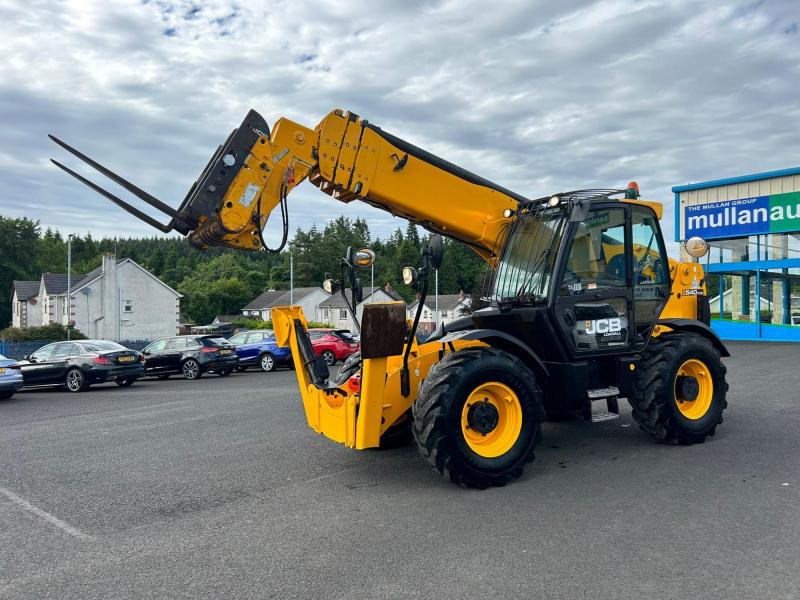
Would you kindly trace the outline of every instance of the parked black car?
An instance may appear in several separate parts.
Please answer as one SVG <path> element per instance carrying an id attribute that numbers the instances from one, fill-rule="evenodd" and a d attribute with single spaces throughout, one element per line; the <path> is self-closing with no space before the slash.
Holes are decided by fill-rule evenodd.
<path id="1" fill-rule="evenodd" d="M 80 392 L 85 390 L 92 384 L 114 381 L 121 386 L 131 386 L 144 372 L 143 356 L 139 353 L 111 341 L 101 340 L 61 341 L 46 345 L 15 365 L 22 373 L 24 386 L 62 385 L 70 392 Z"/>
<path id="2" fill-rule="evenodd" d="M 238 358 L 235 352 L 235 346 L 222 337 L 213 335 L 194 335 L 166 337 L 155 341 L 143 349 L 146 375 L 155 375 L 162 379 L 166 379 L 172 374 L 182 374 L 185 379 L 192 380 L 199 378 L 204 372 L 215 372 L 221 376 L 228 376 L 238 364 Z"/>

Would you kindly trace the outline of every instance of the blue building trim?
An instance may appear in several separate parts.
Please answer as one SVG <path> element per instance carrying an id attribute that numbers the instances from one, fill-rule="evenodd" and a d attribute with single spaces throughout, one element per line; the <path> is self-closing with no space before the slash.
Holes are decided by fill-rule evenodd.
<path id="1" fill-rule="evenodd" d="M 741 271 L 753 271 L 773 269 L 784 269 L 800 267 L 800 258 L 782 259 L 769 260 L 747 261 L 731 263 L 711 263 L 704 267 L 708 272 L 715 273 L 727 273 Z"/>
<path id="2" fill-rule="evenodd" d="M 678 193 L 674 193 L 674 209 L 675 231 L 675 241 L 678 242 L 681 240 L 680 233 L 680 197 Z"/>
<path id="3" fill-rule="evenodd" d="M 764 172 L 741 176 L 695 183 L 681 186 L 675 186 L 671 188 L 672 192 L 677 193 L 684 192 L 721 186 L 756 181 L 778 177 L 794 175 L 800 175 L 800 167 L 796 167 Z"/>

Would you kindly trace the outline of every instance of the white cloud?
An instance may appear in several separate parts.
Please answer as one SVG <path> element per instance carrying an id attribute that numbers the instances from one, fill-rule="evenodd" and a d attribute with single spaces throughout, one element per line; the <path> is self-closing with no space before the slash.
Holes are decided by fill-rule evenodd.
<path id="1" fill-rule="evenodd" d="M 0 178 L 0 214 L 37 217 L 45 225 L 100 235 L 155 233 L 48 164 L 49 156 L 62 156 L 45 136 L 52 131 L 169 202 L 177 204 L 216 146 L 253 106 L 271 122 L 283 115 L 312 126 L 334 106 L 352 110 L 387 130 L 524 195 L 534 196 L 583 187 L 616 187 L 637 179 L 646 197 L 666 202 L 665 231 L 672 237 L 672 184 L 797 165 L 793 127 L 800 110 L 795 99 L 800 53 L 797 7 L 791 0 L 762 2 L 643 1 L 481 2 L 469 0 L 389 2 L 329 0 L 253 3 L 150 0 L 136 4 L 121 0 L 0 2 Z M 361 204 L 342 205 L 305 184 L 290 199 L 292 229 L 343 214 L 366 216 L 375 234 L 385 235 L 403 222 Z"/>

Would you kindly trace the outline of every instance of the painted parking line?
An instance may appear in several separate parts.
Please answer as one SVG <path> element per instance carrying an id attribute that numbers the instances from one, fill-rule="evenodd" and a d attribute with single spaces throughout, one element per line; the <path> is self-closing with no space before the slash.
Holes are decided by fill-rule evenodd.
<path id="1" fill-rule="evenodd" d="M 92 536 L 83 532 L 46 511 L 36 506 L 5 488 L 0 487 L 0 494 L 7 498 L 16 505 L 33 514 L 52 525 L 60 529 L 73 537 L 84 540 L 93 540 Z"/>

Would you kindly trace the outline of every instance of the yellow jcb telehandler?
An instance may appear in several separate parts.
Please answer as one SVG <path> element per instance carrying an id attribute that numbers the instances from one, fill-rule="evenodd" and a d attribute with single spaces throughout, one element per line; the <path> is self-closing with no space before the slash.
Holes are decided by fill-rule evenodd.
<path id="1" fill-rule="evenodd" d="M 59 163 L 54 164 L 162 232 L 179 231 L 201 250 L 214 245 L 253 251 L 267 250 L 262 231 L 271 212 L 280 204 L 284 246 L 288 232 L 286 198 L 305 179 L 341 202 L 362 201 L 418 224 L 433 233 L 417 268 L 404 268 L 404 281 L 415 282 L 422 297 L 412 324 L 407 323 L 403 303 L 365 304 L 361 325 L 361 354 L 348 360 L 334 377 L 309 342 L 306 319 L 299 306 L 273 309 L 273 320 L 278 344 L 291 347 L 308 426 L 329 438 L 354 449 L 386 447 L 414 439 L 424 459 L 454 482 L 471 487 L 502 485 L 519 476 L 533 456 L 543 420 L 576 411 L 595 422 L 618 417 L 618 399 L 627 397 L 639 427 L 661 441 L 685 444 L 701 442 L 713 435 L 726 407 L 725 347 L 709 326 L 709 306 L 702 267 L 697 262 L 669 260 L 659 224 L 663 206 L 640 199 L 635 182 L 623 189 L 579 190 L 530 199 L 446 161 L 376 127 L 352 113 L 334 109 L 313 130 L 282 117 L 272 128 L 253 110 L 218 149 L 176 210 L 51 135 L 53 141 L 172 219 L 165 225 Z M 423 343 L 417 343 L 416 333 L 431 271 L 442 263 L 441 233 L 466 244 L 488 263 L 488 275 L 480 300 L 485 306 L 440 327 Z M 342 261 L 341 278 L 324 282 L 328 292 L 340 290 L 353 313 L 360 296 L 359 268 L 369 266 L 375 255 L 367 249 L 352 249 Z M 698 258 L 708 251 L 704 241 L 696 237 L 685 244 L 688 255 Z"/>

